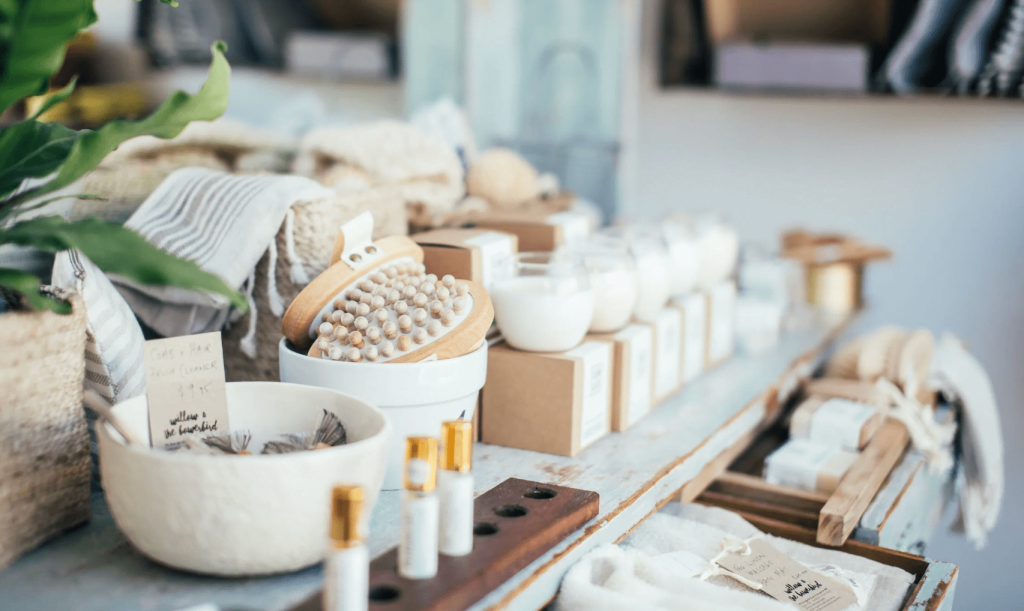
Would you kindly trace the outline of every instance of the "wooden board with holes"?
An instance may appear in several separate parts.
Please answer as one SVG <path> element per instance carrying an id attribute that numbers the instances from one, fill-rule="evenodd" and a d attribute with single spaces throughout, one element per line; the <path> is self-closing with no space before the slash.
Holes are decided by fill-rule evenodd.
<path id="1" fill-rule="evenodd" d="M 597 515 L 599 503 L 598 493 L 514 478 L 510 478 L 476 498 L 474 549 L 470 554 L 460 557 L 438 556 L 438 574 L 434 579 L 414 580 L 402 578 L 397 572 L 397 549 L 393 549 L 373 560 L 370 567 L 370 609 L 402 611 L 462 611 L 489 593 L 494 584 L 503 582 Z M 317 594 L 297 607 L 293 611 L 318 611 L 321 607 L 321 596 Z"/>

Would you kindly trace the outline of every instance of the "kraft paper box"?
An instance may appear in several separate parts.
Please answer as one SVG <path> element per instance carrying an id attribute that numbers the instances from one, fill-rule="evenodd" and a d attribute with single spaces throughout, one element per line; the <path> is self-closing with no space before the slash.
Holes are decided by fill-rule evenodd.
<path id="1" fill-rule="evenodd" d="M 562 245 L 580 242 L 590 234 L 592 226 L 592 220 L 587 214 L 551 204 L 526 206 L 508 211 L 494 212 L 474 218 L 472 222 L 476 227 L 489 229 L 514 234 L 518 239 L 518 248 L 520 252 L 550 252 Z"/>
<path id="2" fill-rule="evenodd" d="M 708 322 L 707 322 L 705 367 L 709 368 L 719 364 L 733 355 L 735 346 L 735 313 L 737 294 L 737 288 L 735 282 L 730 279 L 719 284 L 706 292 Z"/>
<path id="3" fill-rule="evenodd" d="M 518 252 L 518 238 L 513 234 L 488 229 L 472 228 L 460 228 L 458 229 L 442 229 L 416 234 L 410 237 L 424 249 L 424 264 L 428 272 L 441 277 L 449 273 L 457 279 L 469 280 L 480 284 L 489 290 L 502 260 Z"/>
<path id="4" fill-rule="evenodd" d="M 653 336 L 654 352 L 652 390 L 653 405 L 656 405 L 682 387 L 682 374 L 683 314 L 678 308 L 666 307 L 661 310 L 654 323 L 637 323 L 651 328 Z"/>
<path id="5" fill-rule="evenodd" d="M 684 384 L 691 382 L 705 370 L 707 325 L 708 321 L 707 312 L 708 301 L 704 293 L 695 292 L 674 299 L 670 306 L 682 311 L 683 315 L 682 344 L 682 380 Z"/>
<path id="6" fill-rule="evenodd" d="M 602 341 L 584 341 L 580 346 L 562 353 L 534 353 L 514 350 L 503 344 L 490 348 L 488 355 L 487 382 L 483 390 L 481 428 L 483 442 L 522 449 L 572 457 L 610 431 L 612 378 L 612 344 Z"/>
<path id="7" fill-rule="evenodd" d="M 618 432 L 625 431 L 649 412 L 652 406 L 654 347 L 653 327 L 646 325 L 632 324 L 615 333 L 589 335 L 586 340 L 610 342 L 613 347 L 611 411 L 611 430 Z"/>

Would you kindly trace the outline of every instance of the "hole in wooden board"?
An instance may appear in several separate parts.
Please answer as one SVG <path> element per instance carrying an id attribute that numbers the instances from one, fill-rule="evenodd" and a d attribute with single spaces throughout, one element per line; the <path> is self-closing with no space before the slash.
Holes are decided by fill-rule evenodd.
<path id="1" fill-rule="evenodd" d="M 401 593 L 399 589 L 390 585 L 378 585 L 370 588 L 369 593 L 369 600 L 374 602 L 383 603 L 391 602 L 397 600 L 400 596 Z"/>
<path id="2" fill-rule="evenodd" d="M 496 515 L 507 518 L 512 518 L 525 516 L 528 512 L 526 508 L 520 505 L 510 504 L 496 507 L 493 510 Z"/>
<path id="3" fill-rule="evenodd" d="M 546 488 L 538 487 L 534 487 L 527 490 L 523 495 L 524 497 L 537 500 L 544 500 L 553 498 L 557 495 L 556 491 Z"/>
<path id="4" fill-rule="evenodd" d="M 498 525 L 491 523 L 478 523 L 474 525 L 473 532 L 475 536 L 488 536 L 496 534 L 499 530 Z"/>

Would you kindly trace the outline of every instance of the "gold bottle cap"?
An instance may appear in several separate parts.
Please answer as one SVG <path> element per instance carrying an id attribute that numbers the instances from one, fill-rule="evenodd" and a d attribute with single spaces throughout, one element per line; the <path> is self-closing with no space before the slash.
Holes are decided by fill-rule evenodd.
<path id="1" fill-rule="evenodd" d="M 337 548 L 351 547 L 361 542 L 362 538 L 359 532 L 359 521 L 363 505 L 364 495 L 363 489 L 358 486 L 343 486 L 334 486 L 332 497 L 330 536 L 333 546 Z"/>
<path id="2" fill-rule="evenodd" d="M 428 492 L 433 490 L 436 485 L 437 453 L 437 439 L 430 437 L 408 437 L 406 447 L 405 486 L 407 490 Z"/>
<path id="3" fill-rule="evenodd" d="M 443 450 L 439 468 L 449 471 L 467 472 L 471 470 L 472 463 L 473 435 L 473 423 L 468 420 L 460 419 L 442 422 L 442 436 Z"/>

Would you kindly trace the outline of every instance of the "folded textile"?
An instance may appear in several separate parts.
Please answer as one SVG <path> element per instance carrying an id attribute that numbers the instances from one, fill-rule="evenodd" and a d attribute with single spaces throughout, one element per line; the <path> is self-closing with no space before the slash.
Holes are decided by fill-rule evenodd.
<path id="1" fill-rule="evenodd" d="M 1002 429 L 994 393 L 989 377 L 978 360 L 968 352 L 959 338 L 947 333 L 940 339 L 932 364 L 933 382 L 946 393 L 958 399 L 961 405 L 961 441 L 962 467 L 957 476 L 957 487 L 960 499 L 960 513 L 957 525 L 979 549 L 985 545 L 988 533 L 993 529 L 999 516 L 1004 489 L 1004 469 Z"/>
<path id="2" fill-rule="evenodd" d="M 808 567 L 847 582 L 859 600 L 846 610 L 896 611 L 900 609 L 915 577 L 900 569 L 835 550 L 817 548 L 765 534 L 736 514 L 722 509 L 694 504 L 670 504 L 639 526 L 620 546 L 604 545 L 592 551 L 570 570 L 563 581 L 557 604 L 558 611 L 596 611 L 638 608 L 662 610 L 758 610 L 772 611 L 793 608 L 753 590 L 730 577 L 720 575 L 703 582 L 699 576 L 712 566 L 711 562 L 727 542 L 762 537 L 776 549 Z"/>
<path id="3" fill-rule="evenodd" d="M 296 174 L 313 177 L 339 191 L 356 191 L 378 186 L 393 186 L 399 189 L 410 210 L 418 215 L 432 215 L 451 211 L 464 194 L 464 176 L 462 164 L 455 150 L 440 140 L 407 123 L 389 120 L 350 126 L 316 128 L 304 137 L 294 167 Z"/>
<path id="4" fill-rule="evenodd" d="M 233 288 L 240 289 L 246 284 L 251 288 L 256 264 L 269 247 L 274 269 L 277 257 L 275 236 L 283 222 L 291 218 L 290 209 L 294 204 L 332 196 L 332 191 L 309 179 L 297 176 L 236 176 L 206 169 L 188 168 L 172 173 L 129 219 L 125 226 L 134 230 L 156 246 L 177 256 L 197 263 L 201 268 L 218 276 Z M 219 330 L 229 318 L 229 305 L 226 297 L 175 287 L 145 285 L 114 275 L 112 280 L 140 320 L 161 335 L 174 336 Z M 292 251 L 287 254 L 295 275 L 304 276 L 301 264 Z M 279 299 L 272 301 L 272 310 L 284 311 Z M 276 289 L 271 285 L 268 290 L 276 295 Z"/>

